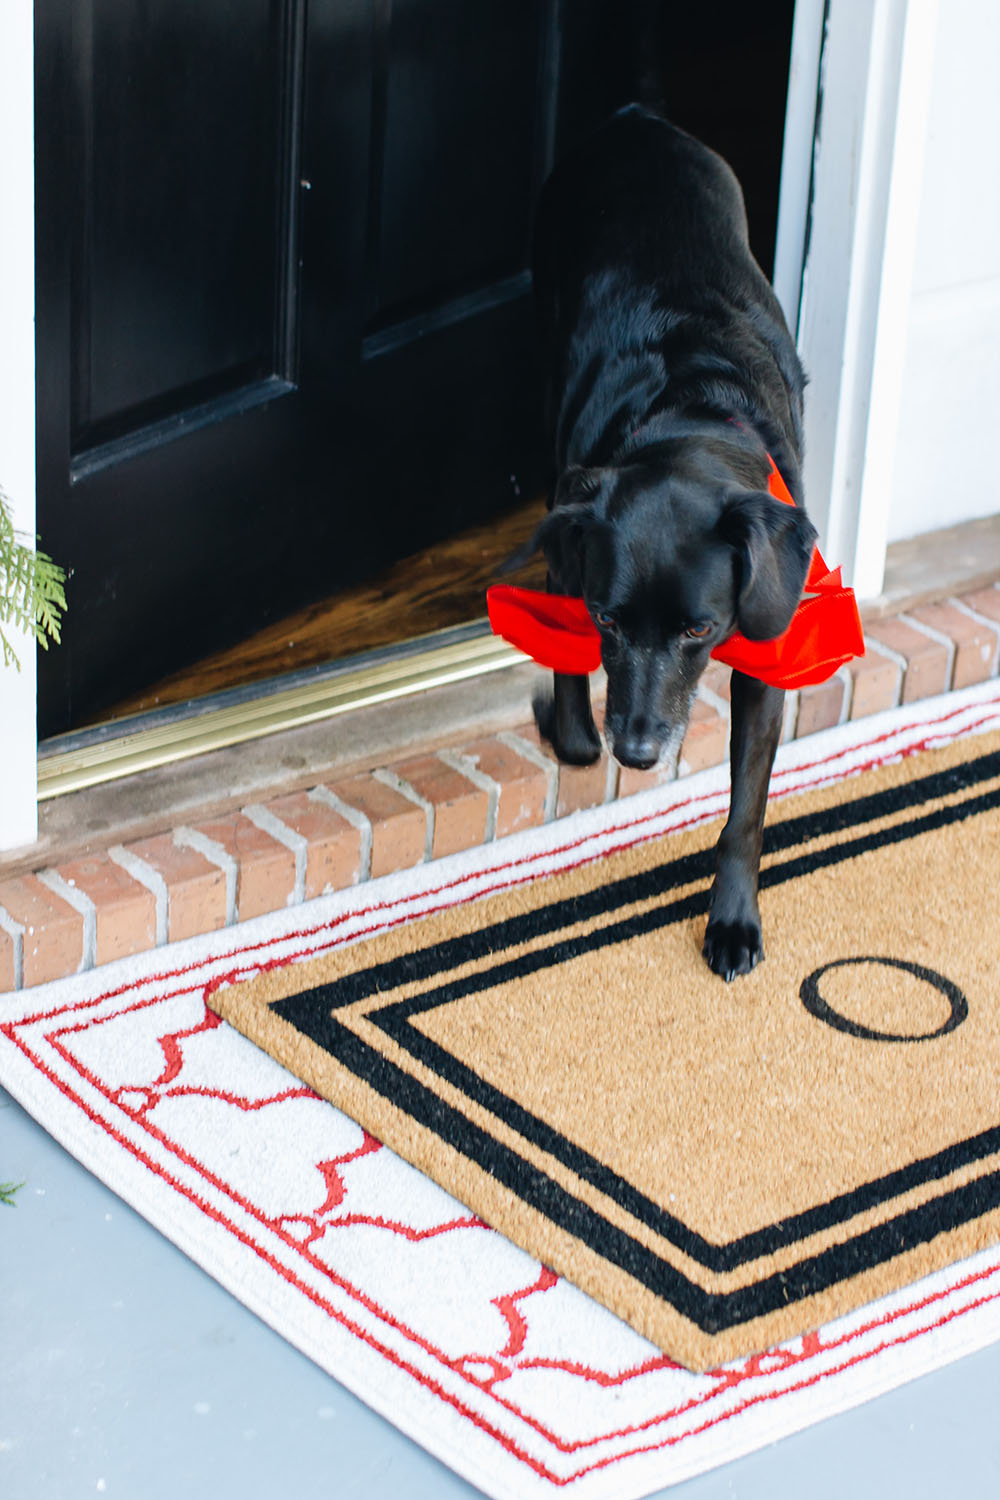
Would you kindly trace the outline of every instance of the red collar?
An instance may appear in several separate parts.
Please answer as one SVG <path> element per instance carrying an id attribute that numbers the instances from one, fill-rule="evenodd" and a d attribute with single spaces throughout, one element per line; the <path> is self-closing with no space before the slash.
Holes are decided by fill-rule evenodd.
<path id="1" fill-rule="evenodd" d="M 842 584 L 840 568 L 829 571 L 817 547 L 812 557 L 803 595 L 787 630 L 774 640 L 752 642 L 736 632 L 712 651 L 713 657 L 741 672 L 780 688 L 796 688 L 825 681 L 842 665 L 865 652 L 864 640 L 854 592 Z M 491 630 L 543 666 L 562 673 L 586 675 L 601 665 L 600 635 L 581 598 L 564 597 L 502 584 L 486 590 Z M 768 484 L 769 493 L 786 504 L 795 504 L 772 458 Z"/>

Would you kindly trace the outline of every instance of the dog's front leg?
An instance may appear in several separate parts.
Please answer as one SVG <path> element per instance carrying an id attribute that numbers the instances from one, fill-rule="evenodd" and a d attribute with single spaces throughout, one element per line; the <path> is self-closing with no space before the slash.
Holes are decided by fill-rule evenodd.
<path id="1" fill-rule="evenodd" d="M 550 743 L 560 761 L 573 765 L 588 765 L 596 761 L 601 751 L 601 742 L 593 717 L 590 696 L 589 678 L 585 676 L 555 673 L 553 677 L 554 693 L 552 699 L 543 694 L 536 698 L 533 705 L 537 726 L 542 737 Z"/>
<path id="2" fill-rule="evenodd" d="M 601 752 L 601 741 L 593 718 L 589 676 L 555 672 L 553 676 L 553 699 L 538 698 L 533 705 L 540 734 L 550 743 L 560 761 L 574 765 L 589 765 L 596 761 Z M 547 577 L 547 588 L 550 593 L 562 593 L 550 573 Z"/>
<path id="3" fill-rule="evenodd" d="M 601 751 L 601 742 L 593 717 L 590 693 L 590 682 L 588 676 L 555 673 L 553 679 L 554 694 L 550 740 L 560 760 L 573 765 L 587 765 L 596 761 Z"/>
<path id="4" fill-rule="evenodd" d="M 703 953 L 711 969 L 729 982 L 735 975 L 749 973 L 764 956 L 757 893 L 760 855 L 769 781 L 781 729 L 784 692 L 738 672 L 733 672 L 731 688 L 731 810 L 717 847 L 717 865 Z"/>

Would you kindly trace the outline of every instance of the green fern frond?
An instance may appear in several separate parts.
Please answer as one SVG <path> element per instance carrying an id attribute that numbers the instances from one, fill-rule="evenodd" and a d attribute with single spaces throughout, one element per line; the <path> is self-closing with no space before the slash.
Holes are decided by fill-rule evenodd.
<path id="1" fill-rule="evenodd" d="M 50 640 L 60 641 L 62 614 L 66 608 L 64 570 L 44 553 L 36 551 L 19 538 L 13 526 L 9 498 L 0 489 L 0 643 L 4 666 L 14 665 L 20 671 L 20 663 L 3 626 L 7 625 L 18 632 L 27 631 L 45 650 Z"/>
<path id="2" fill-rule="evenodd" d="M 14 1196 L 24 1185 L 23 1181 L 22 1183 L 0 1183 L 0 1203 L 9 1206 L 14 1206 Z"/>

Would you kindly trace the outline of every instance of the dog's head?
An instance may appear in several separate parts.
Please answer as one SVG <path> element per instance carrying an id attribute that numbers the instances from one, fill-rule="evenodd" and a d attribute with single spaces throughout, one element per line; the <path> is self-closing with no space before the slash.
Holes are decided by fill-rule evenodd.
<path id="1" fill-rule="evenodd" d="M 602 659 L 609 680 L 605 728 L 614 755 L 623 765 L 646 769 L 683 734 L 697 682 L 713 647 L 737 630 L 751 640 L 769 640 L 787 629 L 802 592 L 817 533 L 802 510 L 776 501 L 770 494 L 696 471 L 668 472 L 654 462 L 637 462 L 620 468 L 568 469 L 560 480 L 553 508 L 536 535 L 553 579 L 566 594 L 582 596 L 601 635 Z"/>

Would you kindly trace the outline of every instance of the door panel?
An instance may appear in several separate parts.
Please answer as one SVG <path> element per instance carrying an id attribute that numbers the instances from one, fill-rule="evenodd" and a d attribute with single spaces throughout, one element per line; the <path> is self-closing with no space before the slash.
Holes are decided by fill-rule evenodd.
<path id="1" fill-rule="evenodd" d="M 38 511 L 47 546 L 71 569 L 64 645 L 40 659 L 39 716 L 43 736 L 86 720 L 121 693 L 246 632 L 321 588 L 326 516 L 312 514 L 302 476 L 308 416 L 298 380 L 298 313 L 305 0 L 39 0 L 36 6 Z M 364 34 L 362 65 L 353 56 L 355 142 L 364 150 L 370 105 L 368 6 L 340 7 L 339 35 Z"/>
<path id="2" fill-rule="evenodd" d="M 298 122 L 290 117 L 301 92 L 294 0 L 219 0 L 207 8 L 197 0 L 149 0 L 140 8 L 126 0 L 85 0 L 77 5 L 73 25 L 78 87 L 79 173 L 72 269 L 72 448 L 75 471 L 94 466 L 93 448 L 128 435 L 134 452 L 138 430 L 157 421 L 156 441 L 162 440 L 166 418 L 181 423 L 192 406 L 204 420 L 206 403 L 268 380 L 291 378 L 289 350 L 294 340 L 295 199 L 289 194 L 298 152 Z"/>
<path id="3" fill-rule="evenodd" d="M 365 482 L 389 501 L 399 556 L 485 518 L 545 482 L 529 267 L 533 198 L 548 167 L 545 144 L 553 91 L 542 83 L 542 63 L 550 33 L 549 6 L 525 0 L 396 0 L 378 8 L 370 165 L 371 194 L 367 256 L 372 298 L 355 377 L 370 431 L 378 433 L 365 465 Z M 383 523 L 362 507 L 349 524 L 354 546 L 374 560 L 384 547 Z"/>
<path id="4" fill-rule="evenodd" d="M 89 13 L 91 66 L 83 76 L 83 191 L 93 210 L 84 219 L 74 297 L 75 337 L 80 360 L 74 385 L 74 449 L 96 425 L 124 427 L 132 411 L 154 402 L 182 410 L 187 389 L 224 381 L 231 386 L 275 373 L 278 170 L 278 84 L 273 40 L 283 6 L 267 0 L 229 0 L 192 26 L 189 11 L 202 9 L 199 0 L 158 0 L 142 9 L 142 26 L 130 8 L 88 2 L 80 10 L 81 30 Z"/>
<path id="5" fill-rule="evenodd" d="M 442 302 L 523 268 L 531 230 L 532 185 L 538 135 L 536 115 L 542 104 L 537 85 L 541 32 L 537 0 L 395 0 L 385 42 L 385 123 L 378 239 L 373 251 L 377 264 L 377 316 L 383 324 L 396 310 Z"/>

